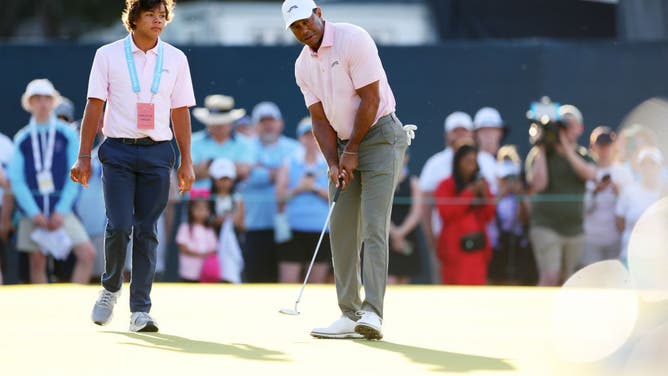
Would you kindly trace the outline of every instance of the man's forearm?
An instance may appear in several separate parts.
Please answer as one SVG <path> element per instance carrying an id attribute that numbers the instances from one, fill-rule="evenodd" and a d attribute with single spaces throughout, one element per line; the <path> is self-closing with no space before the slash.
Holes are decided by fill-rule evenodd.
<path id="1" fill-rule="evenodd" d="M 313 133 L 319 146 L 320 150 L 328 165 L 338 164 L 337 138 L 337 134 L 328 122 L 324 121 L 313 120 Z"/>
<path id="2" fill-rule="evenodd" d="M 186 162 L 191 163 L 191 127 L 190 116 L 188 107 L 182 107 L 172 110 L 172 120 L 174 132 L 174 136 L 179 150 L 181 163 Z"/>
<path id="3" fill-rule="evenodd" d="M 13 194 L 8 189 L 4 191 L 1 198 L 0 211 L 0 221 L 7 221 L 7 223 L 11 222 L 11 218 L 14 210 L 14 199 Z"/>
<path id="4" fill-rule="evenodd" d="M 90 155 L 103 111 L 104 105 L 104 101 L 94 98 L 89 98 L 86 105 L 81 126 L 80 133 L 79 156 L 90 156 Z"/>
<path id="5" fill-rule="evenodd" d="M 541 151 L 535 157 L 533 165 L 531 167 L 530 172 L 528 178 L 532 193 L 537 193 L 541 192 L 546 189 L 548 184 L 547 163 L 545 152 Z"/>
<path id="6" fill-rule="evenodd" d="M 565 155 L 571 166 L 578 176 L 581 179 L 585 181 L 589 180 L 596 181 L 596 168 L 594 164 L 589 163 L 582 158 L 574 151 L 570 151 Z"/>

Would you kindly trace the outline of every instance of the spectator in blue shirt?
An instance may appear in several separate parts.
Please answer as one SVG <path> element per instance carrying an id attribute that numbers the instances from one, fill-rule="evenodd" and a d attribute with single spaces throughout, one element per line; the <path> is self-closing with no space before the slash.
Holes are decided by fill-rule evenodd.
<path id="1" fill-rule="evenodd" d="M 328 165 L 319 150 L 318 145 L 313 134 L 311 120 L 309 116 L 300 122 L 297 128 L 297 138 L 304 148 L 304 154 L 298 153 L 288 159 L 280 170 L 277 179 L 277 188 L 278 210 L 286 212 L 292 234 L 292 238 L 286 243 L 279 245 L 279 281 L 285 283 L 298 283 L 306 269 L 311 261 L 313 249 L 318 241 L 329 210 L 328 197 Z M 325 283 L 329 274 L 331 255 L 329 236 L 325 233 L 309 279 L 312 283 Z"/>
<path id="2" fill-rule="evenodd" d="M 17 241 L 17 250 L 30 253 L 30 279 L 32 283 L 47 283 L 46 265 L 48 249 L 32 240 L 34 234 L 45 230 L 50 233 L 64 232 L 71 242 L 77 261 L 72 274 L 72 281 L 78 283 L 89 283 L 95 256 L 94 249 L 83 226 L 71 211 L 78 192 L 78 187 L 69 178 L 69 167 L 78 159 L 78 136 L 70 126 L 54 117 L 53 109 L 59 98 L 59 94 L 50 81 L 43 79 L 30 81 L 22 98 L 22 107 L 32 115 L 30 123 L 16 134 L 14 140 L 15 148 L 9 167 L 9 175 L 14 195 L 22 216 L 18 226 Z"/>
<path id="3" fill-rule="evenodd" d="M 252 120 L 256 127 L 258 135 L 257 139 L 252 142 L 255 163 L 252 168 L 247 179 L 242 182 L 240 189 L 244 203 L 245 213 L 246 242 L 243 250 L 244 260 L 244 278 L 246 282 L 276 282 L 278 266 L 274 227 L 277 205 L 275 195 L 275 188 L 277 173 L 286 158 L 297 152 L 303 152 L 301 145 L 295 140 L 282 135 L 284 125 L 282 115 L 277 105 L 271 102 L 261 102 L 256 105 L 252 112 Z"/>

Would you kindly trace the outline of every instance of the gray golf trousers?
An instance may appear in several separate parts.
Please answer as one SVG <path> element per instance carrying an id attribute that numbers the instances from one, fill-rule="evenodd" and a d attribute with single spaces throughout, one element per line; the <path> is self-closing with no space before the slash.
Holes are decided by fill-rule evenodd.
<path id="1" fill-rule="evenodd" d="M 356 321 L 358 317 L 354 314 L 359 310 L 372 311 L 383 317 L 383 302 L 386 288 L 388 265 L 388 244 L 390 217 L 394 192 L 402 166 L 403 159 L 407 146 L 407 137 L 398 118 L 392 113 L 381 118 L 371 127 L 359 146 L 359 163 L 353 179 L 340 195 L 330 219 L 330 240 L 336 287 L 339 306 L 343 314 Z M 364 247 L 363 270 L 360 270 L 360 251 L 363 243 Z M 338 151 L 340 156 L 347 141 L 339 140 Z M 335 194 L 336 186 L 330 183 L 329 188 L 330 199 Z M 362 278 L 365 292 L 364 302 L 360 297 Z"/>

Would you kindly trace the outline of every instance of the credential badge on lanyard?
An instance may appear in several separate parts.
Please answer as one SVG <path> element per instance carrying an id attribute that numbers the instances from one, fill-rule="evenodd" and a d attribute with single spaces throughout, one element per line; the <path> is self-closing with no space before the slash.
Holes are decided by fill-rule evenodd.
<path id="1" fill-rule="evenodd" d="M 48 126 L 48 137 L 45 132 L 38 132 L 36 122 L 34 118 L 31 119 L 30 126 L 31 140 L 33 155 L 34 166 L 36 174 L 38 189 L 43 198 L 44 209 L 44 213 L 48 218 L 49 214 L 49 195 L 55 191 L 55 187 L 51 170 L 55 145 L 56 121 L 54 117 L 51 117 Z M 39 133 L 40 141 L 37 138 Z"/>
<path id="2" fill-rule="evenodd" d="M 135 63 L 132 52 L 131 41 L 132 36 L 128 35 L 124 42 L 125 55 L 133 91 L 137 96 L 137 129 L 155 129 L 155 110 L 153 100 L 158 91 L 160 84 L 164 59 L 164 47 L 162 42 L 158 39 L 158 54 L 155 66 L 151 90 L 152 95 L 148 103 L 140 101 L 140 95 L 141 90 Z"/>

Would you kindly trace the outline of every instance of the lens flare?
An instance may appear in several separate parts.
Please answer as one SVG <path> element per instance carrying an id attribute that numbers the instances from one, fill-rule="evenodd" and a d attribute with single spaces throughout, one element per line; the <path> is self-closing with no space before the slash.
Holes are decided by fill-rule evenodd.
<path id="1" fill-rule="evenodd" d="M 618 260 L 607 260 L 590 265 L 575 273 L 564 285 L 557 295 L 554 303 L 550 338 L 553 351 L 562 360 L 580 363 L 592 362 L 605 358 L 614 352 L 626 342 L 631 334 L 638 316 L 638 300 L 636 292 L 632 288 L 631 281 L 628 271 Z"/>
<path id="2" fill-rule="evenodd" d="M 650 206 L 642 215 L 633 228 L 629 242 L 628 253 L 628 261 L 631 277 L 634 285 L 638 290 L 643 300 L 650 302 L 656 302 L 668 299 L 668 274 L 665 269 L 668 264 L 668 198 L 664 198 Z"/>

